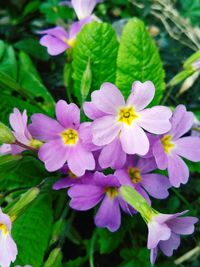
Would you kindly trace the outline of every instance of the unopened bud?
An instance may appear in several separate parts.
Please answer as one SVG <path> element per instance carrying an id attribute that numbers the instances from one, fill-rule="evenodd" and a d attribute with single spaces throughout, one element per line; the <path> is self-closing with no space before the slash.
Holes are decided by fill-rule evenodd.
<path id="1" fill-rule="evenodd" d="M 81 91 L 82 99 L 84 102 L 87 97 L 90 91 L 92 82 L 92 73 L 90 63 L 90 59 L 87 64 L 86 68 L 83 74 L 81 82 Z"/>
<path id="2" fill-rule="evenodd" d="M 65 221 L 63 219 L 59 219 L 54 225 L 53 230 L 52 237 L 50 241 L 50 245 L 51 245 L 57 242 L 59 239 L 64 229 L 65 223 Z"/>
<path id="3" fill-rule="evenodd" d="M 38 195 L 40 191 L 37 187 L 30 188 L 27 192 L 22 195 L 21 196 L 19 200 L 13 205 L 11 207 L 7 206 L 5 210 L 6 210 L 6 213 L 10 216 L 12 221 L 15 221 L 26 209 Z"/>
<path id="4" fill-rule="evenodd" d="M 62 259 L 62 254 L 60 248 L 55 248 L 50 254 L 47 260 L 44 265 L 44 267 L 48 267 L 57 266 L 61 265 Z"/>
<path id="5" fill-rule="evenodd" d="M 0 123 L 0 144 L 10 144 L 14 143 L 16 139 L 11 130 L 6 125 L 1 122 Z"/>

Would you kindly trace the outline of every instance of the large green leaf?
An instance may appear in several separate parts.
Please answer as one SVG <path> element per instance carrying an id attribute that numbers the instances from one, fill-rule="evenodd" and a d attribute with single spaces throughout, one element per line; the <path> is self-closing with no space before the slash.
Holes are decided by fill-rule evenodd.
<path id="1" fill-rule="evenodd" d="M 92 78 L 91 89 L 96 91 L 100 87 L 103 82 L 115 82 L 116 74 L 116 61 L 118 48 L 118 44 L 115 31 L 113 29 L 110 24 L 104 23 L 92 22 L 92 23 L 85 25 L 82 31 L 78 35 L 76 40 L 76 44 L 73 50 L 73 66 L 74 74 L 73 72 L 74 86 L 74 93 L 78 98 L 80 103 L 82 102 L 81 91 L 81 87 L 83 76 L 87 68 L 88 62 L 90 62 L 90 67 L 92 74 Z"/>
<path id="2" fill-rule="evenodd" d="M 42 264 L 45 252 L 47 250 L 52 227 L 52 220 L 53 220 L 52 216 L 51 195 L 43 193 L 39 196 L 25 213 L 17 219 L 15 223 L 13 224 L 12 235 L 17 244 L 18 248 L 18 254 L 17 258 L 15 262 L 12 266 L 20 265 L 23 266 L 28 264 L 34 267 L 38 267 L 43 266 Z"/>
<path id="3" fill-rule="evenodd" d="M 150 79 L 154 84 L 156 88 L 156 92 L 155 97 L 151 104 L 152 105 L 158 104 L 162 96 L 165 87 L 164 78 L 164 72 L 161 61 L 156 44 L 151 38 L 148 33 L 143 22 L 135 17 L 129 21 L 124 28 L 122 35 L 120 44 L 119 49 L 117 63 L 117 74 L 116 83 L 119 88 L 123 93 L 126 98 L 129 95 L 131 88 L 132 83 L 137 80 L 144 82 Z"/>

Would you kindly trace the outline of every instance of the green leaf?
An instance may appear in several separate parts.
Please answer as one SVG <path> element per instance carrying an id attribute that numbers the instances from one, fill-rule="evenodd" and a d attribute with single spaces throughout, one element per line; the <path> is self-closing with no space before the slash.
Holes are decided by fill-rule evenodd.
<path id="1" fill-rule="evenodd" d="M 114 83 L 116 76 L 116 61 L 118 48 L 118 44 L 116 34 L 111 25 L 104 23 L 93 22 L 84 26 L 84 27 L 77 37 L 75 46 L 73 50 L 73 66 L 74 74 L 73 72 L 74 86 L 74 93 L 78 99 L 80 104 L 82 102 L 80 89 L 83 76 L 87 67 L 88 62 L 90 61 L 90 67 L 92 74 L 92 82 L 91 86 L 92 90 L 96 90 L 100 88 L 100 87 L 103 82 L 110 82 Z"/>
<path id="2" fill-rule="evenodd" d="M 45 47 L 41 46 L 39 43 L 39 36 L 36 40 L 36 38 L 28 38 L 21 40 L 16 43 L 15 43 L 14 47 L 20 50 L 22 50 L 28 54 L 40 60 L 48 60 L 49 58 L 49 56 Z"/>
<path id="3" fill-rule="evenodd" d="M 129 95 L 131 88 L 133 82 L 137 80 L 144 82 L 150 80 L 154 83 L 156 90 L 155 96 L 153 101 L 151 102 L 151 106 L 155 105 L 159 103 L 162 97 L 165 86 L 164 80 L 164 76 L 165 76 L 161 61 L 156 44 L 149 35 L 143 22 L 137 18 L 133 18 L 125 26 L 123 31 L 119 48 L 117 63 L 117 73 L 116 84 L 120 90 L 121 90 L 125 97 Z"/>
<path id="4" fill-rule="evenodd" d="M 11 77 L 15 80 L 17 79 L 17 63 L 15 53 L 13 48 L 11 47 L 13 46 L 7 46 L 2 58 L 1 57 L 0 67 L 0 71 L 2 71 Z"/>
<path id="5" fill-rule="evenodd" d="M 120 256 L 124 259 L 123 263 L 118 266 L 120 267 L 151 267 L 151 265 L 149 257 L 149 251 L 146 249 L 142 248 L 136 249 L 137 248 L 134 248 L 130 249 L 123 249 L 120 254 Z"/>
<path id="6" fill-rule="evenodd" d="M 48 244 L 51 233 L 52 225 L 52 221 L 53 219 L 52 214 L 51 197 L 49 193 L 45 194 L 41 194 L 24 214 L 18 218 L 14 224 L 13 223 L 12 235 L 17 244 L 18 248 L 18 254 L 17 258 L 15 262 L 12 266 L 21 265 L 23 266 L 28 264 L 34 266 L 32 267 L 37 267 L 42 266 L 44 255 L 48 247 Z"/>
<path id="7" fill-rule="evenodd" d="M 44 109 L 47 113 L 52 114 L 52 113 L 54 109 L 54 101 L 52 97 L 46 88 L 42 83 L 40 77 L 31 60 L 29 56 L 23 52 L 21 51 L 19 55 L 19 83 L 23 90 L 29 94 L 32 99 L 33 97 L 33 101 L 37 102 L 39 106 Z"/>
<path id="8" fill-rule="evenodd" d="M 1 61 L 1 57 L 2 57 L 5 50 L 5 44 L 1 39 L 0 41 L 0 59 Z"/>
<path id="9" fill-rule="evenodd" d="M 79 267 L 83 266 L 84 262 L 85 262 L 85 258 L 81 257 L 79 257 L 73 260 L 68 261 L 64 266 L 65 267 Z"/>

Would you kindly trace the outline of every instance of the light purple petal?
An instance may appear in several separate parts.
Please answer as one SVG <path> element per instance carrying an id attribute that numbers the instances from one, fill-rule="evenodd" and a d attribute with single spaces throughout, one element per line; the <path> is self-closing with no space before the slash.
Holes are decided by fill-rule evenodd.
<path id="1" fill-rule="evenodd" d="M 79 178 L 75 178 L 73 179 L 69 177 L 61 179 L 54 184 L 53 187 L 54 190 L 58 190 L 67 188 L 72 186 L 73 185 L 77 184 L 80 181 L 77 181 L 81 179 Z"/>
<path id="2" fill-rule="evenodd" d="M 141 183 L 142 185 L 149 194 L 155 198 L 159 199 L 163 199 L 168 197 L 169 193 L 168 190 L 171 186 L 168 178 L 162 175 L 158 174 L 143 174 Z"/>
<path id="3" fill-rule="evenodd" d="M 171 128 L 171 124 L 169 120 L 172 114 L 171 110 L 169 108 L 162 106 L 157 106 L 138 112 L 139 119 L 137 124 L 146 130 L 151 133 L 158 134 L 162 134 L 168 132 Z"/>
<path id="4" fill-rule="evenodd" d="M 63 27 L 58 26 L 56 27 L 44 30 L 38 32 L 39 34 L 43 34 L 47 35 L 46 34 L 57 38 L 58 39 L 62 41 L 64 41 L 65 37 L 67 40 L 69 36 L 68 35 L 68 34 Z"/>
<path id="5" fill-rule="evenodd" d="M 152 158 L 140 158 L 137 164 L 137 166 L 140 170 L 141 173 L 144 174 L 148 173 L 156 169 L 157 169 L 157 165 L 155 160 L 152 156 Z"/>
<path id="6" fill-rule="evenodd" d="M 159 246 L 162 251 L 165 255 L 169 257 L 173 255 L 173 250 L 176 250 L 180 245 L 180 239 L 179 235 L 177 235 L 173 233 L 172 233 L 169 239 L 165 241 L 160 241 Z"/>
<path id="7" fill-rule="evenodd" d="M 119 229 L 121 222 L 121 215 L 120 210 L 119 203 L 117 198 L 112 199 L 107 195 L 106 194 L 97 213 L 95 217 L 95 224 L 99 227 L 104 227 L 108 228 L 111 232 L 117 231 Z"/>
<path id="8" fill-rule="evenodd" d="M 71 40 L 75 39 L 77 35 L 81 30 L 85 24 L 89 23 L 93 20 L 92 17 L 88 16 L 90 17 L 87 17 L 71 24 L 69 32 L 69 40 Z"/>
<path id="9" fill-rule="evenodd" d="M 0 265 L 3 267 L 9 267 L 11 263 L 15 261 L 17 254 L 17 247 L 14 241 L 9 233 L 8 232 L 7 236 L 1 236 L 3 235 L 1 232 L 0 237 L 0 245 L 1 249 L 0 258 Z"/>
<path id="10" fill-rule="evenodd" d="M 68 195 L 70 196 L 71 200 L 69 204 L 71 208 L 78 210 L 87 210 L 92 208 L 98 204 L 102 198 L 105 193 L 104 194 L 104 190 L 100 187 L 94 185 L 82 184 L 80 185 L 75 185 L 71 187 L 68 191 Z"/>
<path id="11" fill-rule="evenodd" d="M 117 136 L 120 131 L 121 127 L 121 125 L 117 123 L 116 124 L 116 120 L 115 116 L 111 115 L 106 115 L 108 116 L 105 116 L 95 120 L 92 124 L 93 143 L 96 145 L 101 146 L 106 145 L 112 142 Z"/>
<path id="12" fill-rule="evenodd" d="M 152 265 L 154 265 L 157 257 L 158 248 L 156 246 L 155 248 L 151 249 L 150 256 L 150 261 Z"/>
<path id="13" fill-rule="evenodd" d="M 79 20 L 91 15 L 98 1 L 96 0 L 72 0 L 71 3 L 76 13 L 78 18 L 79 18 Z"/>
<path id="14" fill-rule="evenodd" d="M 75 126 L 79 126 L 80 122 L 80 111 L 77 105 L 73 103 L 69 104 L 67 104 L 67 102 L 63 100 L 59 100 L 56 105 L 56 115 L 57 119 L 62 126 L 66 128 L 74 128 Z"/>
<path id="15" fill-rule="evenodd" d="M 79 137 L 81 141 L 81 143 L 83 143 L 85 148 L 89 151 L 95 151 L 100 149 L 100 147 L 93 144 L 92 139 L 92 123 L 90 122 L 84 122 L 86 123 L 82 123 L 79 128 L 78 133 Z"/>
<path id="16" fill-rule="evenodd" d="M 106 113 L 103 113 L 105 112 L 98 110 L 100 109 L 97 109 L 93 102 L 84 102 L 83 107 L 84 112 L 88 118 L 92 119 L 93 120 L 101 117 L 106 115 Z"/>
<path id="17" fill-rule="evenodd" d="M 100 90 L 94 91 L 91 96 L 93 104 L 97 107 L 96 108 L 108 114 L 116 115 L 118 114 L 118 110 L 120 107 L 125 105 L 124 97 L 123 96 L 117 87 L 111 83 L 103 83 L 101 86 Z"/>
<path id="18" fill-rule="evenodd" d="M 134 185 L 134 189 L 143 196 L 143 199 L 144 197 L 150 206 L 151 206 L 151 201 L 148 194 L 147 195 L 146 191 L 142 188 L 140 183 L 136 184 L 132 184 L 133 187 Z"/>
<path id="19" fill-rule="evenodd" d="M 127 170 L 123 169 L 120 169 L 116 170 L 114 174 L 117 178 L 119 181 L 121 185 L 128 185 L 133 187 L 133 184 L 127 172 Z"/>
<path id="20" fill-rule="evenodd" d="M 122 150 L 121 143 L 118 137 L 116 137 L 111 143 L 106 146 L 102 148 L 99 158 L 99 163 L 102 168 L 108 168 L 119 169 L 123 167 L 126 161 L 126 153 Z"/>
<path id="21" fill-rule="evenodd" d="M 40 40 L 40 44 L 43 46 L 47 47 L 48 54 L 54 56 L 58 55 L 62 53 L 71 46 L 68 45 L 68 44 L 54 37 L 49 35 L 44 35 Z"/>
<path id="22" fill-rule="evenodd" d="M 149 142 L 147 137 L 145 133 L 142 128 L 140 128 L 137 124 L 133 123 L 131 124 L 133 125 L 129 126 L 124 125 L 121 131 L 120 135 L 120 139 L 122 146 L 123 150 L 128 154 L 135 154 L 144 155 L 148 152 L 149 148 Z"/>
<path id="23" fill-rule="evenodd" d="M 178 139 L 180 137 L 190 130 L 194 122 L 194 116 L 192 112 L 187 112 L 187 111 L 184 105 L 178 105 L 175 110 L 171 119 L 172 127 L 171 132 L 170 130 L 169 134 L 172 135 L 174 140 Z"/>
<path id="24" fill-rule="evenodd" d="M 0 210 L 0 220 L 1 224 L 3 224 L 7 226 L 5 227 L 9 230 L 7 231 L 11 231 L 11 226 L 12 226 L 11 224 L 11 220 L 9 216 L 7 214 L 3 213 L 1 207 Z"/>
<path id="25" fill-rule="evenodd" d="M 168 221 L 167 224 L 171 229 L 174 233 L 182 235 L 188 235 L 193 233 L 194 231 L 194 224 L 198 222 L 198 219 L 195 217 L 188 216 L 186 217 L 178 218 L 174 218 Z"/>
<path id="26" fill-rule="evenodd" d="M 168 171 L 170 183 L 175 187 L 179 187 L 181 183 L 184 184 L 186 184 L 188 180 L 189 176 L 189 170 L 186 164 L 185 163 L 178 155 L 174 154 L 168 157 Z"/>
<path id="27" fill-rule="evenodd" d="M 90 152 L 79 142 L 71 151 L 70 156 L 68 160 L 68 165 L 70 169 L 75 175 L 80 176 L 84 175 L 85 171 L 88 170 L 94 170 L 95 166 L 95 161 L 93 156 L 91 152 Z"/>
<path id="28" fill-rule="evenodd" d="M 174 152 L 183 157 L 194 162 L 199 162 L 200 160 L 200 138 L 198 137 L 193 137 L 189 136 L 191 137 L 184 137 L 177 140 L 176 141 L 176 146 Z"/>
<path id="29" fill-rule="evenodd" d="M 139 81 L 135 81 L 132 86 L 132 90 L 127 101 L 127 104 L 130 105 L 135 106 L 133 107 L 137 110 L 135 111 L 139 111 L 143 109 L 151 102 L 153 98 L 155 93 L 155 89 L 154 85 L 151 81 L 147 81 L 143 83 L 142 83 Z"/>
<path id="30" fill-rule="evenodd" d="M 32 122 L 29 126 L 28 128 L 35 139 L 40 139 L 38 140 L 46 141 L 54 139 L 59 137 L 60 134 L 64 129 L 57 121 L 45 115 L 38 113 L 40 114 L 34 114 L 31 118 Z"/>
<path id="31" fill-rule="evenodd" d="M 148 223 L 148 241 L 147 245 L 148 249 L 152 249 L 156 247 L 157 247 L 158 243 L 162 240 L 167 240 L 169 239 L 171 235 L 171 231 L 169 227 L 165 224 L 160 224 L 158 223 L 154 220 L 152 220 L 152 221 Z"/>
<path id="32" fill-rule="evenodd" d="M 155 157 L 156 163 L 159 169 L 163 170 L 167 168 L 168 164 L 168 159 L 167 154 L 166 154 L 162 145 L 161 140 L 159 140 L 155 142 L 152 148 L 154 157 Z"/>
<path id="33" fill-rule="evenodd" d="M 11 145 L 9 144 L 2 144 L 4 145 L 0 145 L 0 155 L 12 154 L 11 153 Z"/>
<path id="34" fill-rule="evenodd" d="M 61 139 L 55 139 L 57 140 L 52 140 L 44 144 L 43 144 L 38 153 L 39 159 L 45 163 L 45 166 L 48 171 L 51 172 L 58 170 L 63 167 L 70 155 L 70 148 L 64 145 Z"/>
<path id="35" fill-rule="evenodd" d="M 113 175 L 112 174 L 108 175 L 107 176 L 100 172 L 98 172 L 96 171 L 94 175 L 94 183 L 100 187 L 104 188 L 104 189 L 108 187 L 113 187 L 117 188 L 120 187 L 120 184 L 117 178 Z"/>

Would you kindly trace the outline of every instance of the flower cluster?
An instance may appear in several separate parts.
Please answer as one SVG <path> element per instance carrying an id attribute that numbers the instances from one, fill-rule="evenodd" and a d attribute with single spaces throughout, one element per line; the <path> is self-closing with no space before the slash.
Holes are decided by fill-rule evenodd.
<path id="1" fill-rule="evenodd" d="M 67 188 L 70 199 L 70 207 L 76 210 L 88 210 L 101 203 L 95 217 L 95 224 L 99 227 L 107 227 L 112 233 L 120 228 L 122 211 L 131 216 L 139 210 L 124 199 L 120 192 L 120 188 L 124 186 L 130 186 L 151 206 L 151 197 L 164 200 L 169 194 L 168 189 L 172 186 L 179 187 L 181 183 L 185 184 L 188 180 L 189 171 L 182 157 L 192 161 L 200 161 L 200 138 L 193 136 L 184 136 L 192 127 L 194 118 L 192 113 L 187 111 L 183 105 L 179 105 L 173 112 L 167 107 L 163 106 L 148 107 L 155 95 L 155 86 L 150 80 L 143 83 L 136 81 L 133 85 L 129 96 L 126 102 L 118 87 L 110 83 L 104 83 L 99 90 L 93 92 L 91 96 L 91 102 L 84 102 L 83 107 L 84 112 L 91 121 L 85 122 L 80 122 L 80 111 L 77 105 L 73 103 L 68 104 L 63 100 L 58 101 L 55 108 L 56 120 L 44 114 L 34 114 L 31 118 L 31 122 L 28 126 L 26 111 L 22 113 L 16 108 L 10 116 L 10 121 L 16 141 L 11 144 L 4 144 L 1 148 L 1 153 L 21 153 L 27 149 L 38 151 L 38 156 L 49 172 L 59 171 L 64 177 L 54 184 L 53 188 L 57 190 Z M 152 250 L 151 261 L 155 262 L 158 247 L 168 256 L 172 255 L 173 250 L 178 248 L 180 241 L 179 234 L 191 234 L 194 229 L 194 224 L 197 220 L 192 217 L 178 218 L 182 213 L 171 215 L 155 213 L 146 220 L 149 229 L 148 248 Z M 169 177 L 156 172 L 157 169 L 168 170 Z"/>

